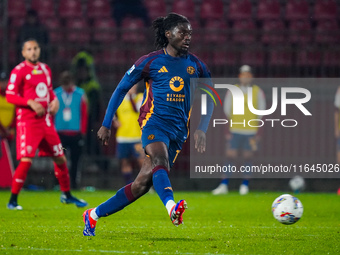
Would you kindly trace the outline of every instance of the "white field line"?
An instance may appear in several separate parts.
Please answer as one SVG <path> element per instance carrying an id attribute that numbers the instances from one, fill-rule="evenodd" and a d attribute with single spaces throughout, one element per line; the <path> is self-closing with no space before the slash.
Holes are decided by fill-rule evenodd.
<path id="1" fill-rule="evenodd" d="M 24 250 L 37 251 L 58 252 L 84 253 L 85 252 L 105 253 L 118 254 L 142 254 L 146 255 L 153 254 L 173 254 L 194 255 L 231 255 L 233 254 L 212 253 L 188 253 L 180 251 L 172 252 L 164 252 L 154 251 L 150 252 L 134 251 L 127 251 L 107 250 L 98 250 L 90 249 L 92 250 L 71 249 L 62 249 L 44 248 L 24 247 L 1 247 L 0 250 L 15 251 Z"/>

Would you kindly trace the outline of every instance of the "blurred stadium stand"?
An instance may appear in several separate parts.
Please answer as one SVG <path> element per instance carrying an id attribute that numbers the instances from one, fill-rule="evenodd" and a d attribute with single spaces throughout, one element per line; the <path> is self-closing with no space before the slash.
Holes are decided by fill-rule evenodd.
<path id="1" fill-rule="evenodd" d="M 190 19 L 196 20 L 195 5 L 195 4 L 193 0 L 174 0 L 173 3 L 172 8 L 172 12 L 179 13 L 180 13 Z"/>
<path id="2" fill-rule="evenodd" d="M 224 5 L 222 0 L 202 0 L 200 7 L 200 18 L 203 22 L 204 21 L 215 19 L 223 19 L 224 11 Z"/>
<path id="3" fill-rule="evenodd" d="M 289 42 L 293 44 L 307 44 L 312 43 L 312 38 L 313 32 L 311 24 L 308 20 L 294 20 L 289 23 Z"/>
<path id="4" fill-rule="evenodd" d="M 280 4 L 278 0 L 260 0 L 257 6 L 257 19 L 260 20 L 265 20 L 276 19 L 279 17 L 281 17 L 281 8 Z"/>
<path id="5" fill-rule="evenodd" d="M 153 20 L 158 17 L 163 16 L 165 16 L 167 13 L 167 6 L 165 0 L 144 0 L 144 3 L 148 10 L 148 14 L 151 20 Z"/>
<path id="6" fill-rule="evenodd" d="M 229 5 L 228 12 L 228 16 L 227 14 L 228 19 L 233 20 L 251 19 L 252 17 L 252 2 L 251 4 L 250 0 L 231 0 Z"/>
<path id="7" fill-rule="evenodd" d="M 260 42 L 263 47 L 264 61 L 258 61 L 257 65 L 261 65 L 262 72 L 258 75 L 265 76 L 273 75 L 270 71 L 273 63 L 284 62 L 292 59 L 291 64 L 293 68 L 304 68 L 302 60 L 296 61 L 294 59 L 302 59 L 300 49 L 307 45 L 320 51 L 320 55 L 330 55 L 335 44 L 339 43 L 339 20 L 338 9 L 340 1 L 332 0 L 232 0 L 228 1 L 224 0 L 143 0 L 152 19 L 172 11 L 182 13 L 191 19 L 194 30 L 192 48 L 198 55 L 205 52 L 209 53 L 210 48 L 216 46 L 225 52 L 223 45 L 227 43 L 231 45 L 233 50 L 233 61 L 215 58 L 219 55 L 214 53 L 204 59 L 216 76 L 235 75 L 233 68 L 244 60 L 243 48 Z M 113 19 L 110 0 L 50 0 L 46 1 L 36 0 L 21 0 L 11 1 L 1 1 L 0 7 L 2 14 L 1 28 L 4 32 L 2 36 L 7 42 L 2 44 L 1 51 L 11 52 L 15 51 L 18 28 L 22 25 L 27 10 L 31 8 L 38 10 L 41 22 L 49 29 L 50 36 L 51 64 L 52 70 L 61 70 L 65 62 L 64 55 L 59 52 L 78 51 L 85 48 L 95 55 L 107 50 L 100 47 L 115 49 L 122 51 L 128 51 L 131 56 L 136 55 L 132 51 L 139 51 L 141 43 L 146 52 L 153 50 L 153 38 L 152 31 L 144 26 L 143 22 L 133 17 L 125 19 L 121 28 L 117 28 Z M 95 56 L 97 60 L 96 67 L 100 73 L 102 68 L 108 63 L 115 63 L 120 66 L 119 71 L 128 68 L 134 60 L 129 59 L 106 61 L 100 61 L 100 56 Z M 3 68 L 10 69 L 20 60 L 14 56 L 3 58 L 1 64 Z M 324 61 L 321 61 L 317 71 L 318 75 L 324 75 Z M 275 53 L 278 48 L 285 48 L 285 55 Z M 287 56 L 286 60 L 282 59 L 275 60 L 275 56 Z M 72 57 L 67 53 L 67 60 Z M 138 47 L 130 46 L 138 43 Z M 292 47 L 285 47 L 287 43 Z M 322 51 L 327 49 L 326 54 Z M 292 73 L 288 72 L 287 77 Z"/>
<path id="8" fill-rule="evenodd" d="M 31 4 L 31 8 L 35 10 L 39 13 L 39 17 L 42 18 L 51 18 L 55 17 L 56 14 L 54 6 L 54 1 L 46 1 L 36 0 L 32 0 Z"/>
<path id="9" fill-rule="evenodd" d="M 111 15 L 111 7 L 108 0 L 92 0 L 91 1 L 87 1 L 86 9 L 87 17 L 92 18 L 96 18 L 100 19 L 105 18 L 109 18 Z"/>
<path id="10" fill-rule="evenodd" d="M 285 42 L 286 38 L 286 28 L 283 21 L 280 19 L 274 19 L 270 20 L 265 20 L 262 26 L 262 40 L 261 38 L 262 43 L 266 44 L 275 45 L 279 45 Z"/>
<path id="11" fill-rule="evenodd" d="M 285 19 L 289 21 L 296 20 L 307 20 L 309 19 L 310 7 L 308 2 L 306 1 L 308 0 L 288 0 L 285 9 Z"/>
<path id="12" fill-rule="evenodd" d="M 61 0 L 59 1 L 55 1 L 57 2 L 58 10 L 58 14 L 60 18 L 70 18 L 68 19 L 81 18 L 83 15 L 83 10 L 82 1 L 80 0 Z"/>
<path id="13" fill-rule="evenodd" d="M 8 1 L 8 17 L 11 18 L 21 18 L 25 17 L 27 8 L 27 1 L 25 0 L 18 0 L 16 1 Z M 5 11 L 5 9 L 2 10 Z"/>
<path id="14" fill-rule="evenodd" d="M 239 65 L 248 64 L 253 66 L 257 77 L 340 77 L 340 32 L 339 25 L 340 19 L 339 12 L 340 0 L 189 0 L 143 0 L 151 20 L 172 11 L 188 15 L 194 29 L 191 50 L 207 63 L 214 77 L 237 77 Z M 69 68 L 71 59 L 79 50 L 86 49 L 94 55 L 97 73 L 103 92 L 103 104 L 105 105 L 123 74 L 140 56 L 153 50 L 153 33 L 150 28 L 146 28 L 141 20 L 134 17 L 127 17 L 118 29 L 112 17 L 111 0 L 1 0 L 0 5 L 0 69 L 11 70 L 20 60 L 17 53 L 20 47 L 16 42 L 18 29 L 23 24 L 27 9 L 37 9 L 41 21 L 49 30 L 50 39 L 48 63 L 51 67 L 56 80 L 61 71 Z M 308 146 L 289 148 L 267 144 L 267 150 L 261 154 L 264 158 L 264 153 L 276 153 L 290 157 L 301 151 L 307 153 Z M 327 121 L 332 123 L 333 113 L 332 106 L 335 87 L 322 102 L 320 107 Z M 320 144 L 327 158 L 334 155 L 333 141 L 329 139 Z M 185 169 L 188 162 L 188 144 L 175 166 L 180 169 Z M 315 150 L 312 143 L 309 147 Z"/>

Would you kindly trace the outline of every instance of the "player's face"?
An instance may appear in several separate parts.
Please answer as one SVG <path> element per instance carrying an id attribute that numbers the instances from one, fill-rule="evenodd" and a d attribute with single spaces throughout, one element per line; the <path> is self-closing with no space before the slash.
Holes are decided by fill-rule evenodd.
<path id="1" fill-rule="evenodd" d="M 245 84 L 246 85 L 250 84 L 253 78 L 253 77 L 252 73 L 248 72 L 243 72 L 239 74 L 239 79 L 241 84 Z"/>
<path id="2" fill-rule="evenodd" d="M 32 63 L 37 63 L 39 59 L 40 55 L 40 48 L 37 42 L 33 41 L 27 41 L 24 45 L 22 50 L 22 54 L 25 59 L 26 60 Z"/>
<path id="3" fill-rule="evenodd" d="M 168 36 L 169 44 L 176 50 L 180 53 L 185 54 L 187 53 L 190 45 L 191 38 L 192 32 L 192 28 L 190 24 L 191 23 L 180 23 L 170 31 L 168 31 Z"/>

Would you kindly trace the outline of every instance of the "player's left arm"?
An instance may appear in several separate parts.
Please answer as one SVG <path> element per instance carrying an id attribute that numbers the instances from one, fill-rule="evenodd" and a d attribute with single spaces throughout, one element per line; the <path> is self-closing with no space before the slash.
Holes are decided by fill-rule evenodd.
<path id="1" fill-rule="evenodd" d="M 207 111 L 206 115 L 202 115 L 201 118 L 199 125 L 197 129 L 194 134 L 195 146 L 195 150 L 197 148 L 198 152 L 202 153 L 205 151 L 206 145 L 206 134 L 213 111 L 214 107 L 214 103 L 211 97 L 207 95 Z M 200 62 L 201 66 L 200 74 L 200 78 L 207 78 L 209 85 L 212 85 L 211 76 L 210 72 L 206 65 L 202 62 Z"/>

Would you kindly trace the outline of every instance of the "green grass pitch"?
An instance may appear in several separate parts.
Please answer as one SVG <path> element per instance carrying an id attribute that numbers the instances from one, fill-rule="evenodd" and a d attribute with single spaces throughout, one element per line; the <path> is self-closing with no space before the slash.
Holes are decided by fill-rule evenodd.
<path id="1" fill-rule="evenodd" d="M 24 191 L 19 198 L 20 204 L 24 207 L 24 211 L 10 211 L 6 209 L 6 204 L 9 197 L 9 191 L 1 191 L 0 196 L 0 254 L 153 254 L 340 254 L 340 197 L 335 194 L 311 193 L 306 193 L 298 195 L 304 207 L 304 213 L 302 219 L 294 225 L 287 226 L 281 224 L 274 219 L 271 212 L 271 204 L 281 193 L 270 192 L 266 193 L 253 192 L 246 196 L 241 196 L 236 193 L 232 193 L 222 196 L 213 196 L 209 193 L 199 192 L 175 192 L 175 199 L 187 199 L 189 208 L 184 215 L 184 225 L 177 227 L 172 225 L 164 207 L 156 194 L 148 194 L 120 212 L 109 217 L 100 219 L 97 225 L 96 237 L 86 237 L 82 236 L 83 225 L 82 218 L 83 209 L 79 209 L 72 205 L 64 205 L 59 202 L 59 192 L 30 192 Z M 101 191 L 95 192 L 75 192 L 77 196 L 87 200 L 92 208 L 112 196 L 115 192 Z"/>

